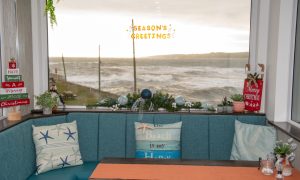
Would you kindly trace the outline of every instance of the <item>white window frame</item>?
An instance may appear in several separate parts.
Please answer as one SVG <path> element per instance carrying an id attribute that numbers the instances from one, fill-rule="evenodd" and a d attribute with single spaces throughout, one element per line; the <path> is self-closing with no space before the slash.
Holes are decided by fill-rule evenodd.
<path id="1" fill-rule="evenodd" d="M 292 43 L 291 60 L 292 61 L 290 64 L 290 70 L 288 74 L 289 74 L 289 90 L 288 88 L 289 100 L 290 104 L 289 109 L 289 117 L 288 122 L 293 125 L 299 128 L 300 128 L 300 124 L 292 120 L 292 102 L 293 86 L 293 82 L 294 78 L 293 77 L 294 73 L 293 68 L 294 70 L 295 47 L 296 32 L 297 20 L 297 11 L 298 3 L 300 3 L 296 0 L 293 0 L 296 2 L 294 2 L 292 22 L 293 22 L 292 26 L 293 30 L 292 29 L 292 34 L 294 38 L 294 41 L 290 43 Z M 300 12 L 300 9 L 299 10 Z"/>
<path id="2" fill-rule="evenodd" d="M 4 70 L 3 63 L 3 56 L 2 54 L 3 50 L 2 35 L 4 30 L 3 27 L 3 15 L 4 14 L 0 13 L 0 49 L 1 47 L 0 52 L 0 61 L 1 59 L 0 66 L 0 76 L 1 80 L 0 78 L 1 82 L 2 82 L 4 78 L 4 73 L 3 75 Z M 4 117 L 3 108 L 0 108 L 0 120 L 3 119 L 4 119 Z M 0 10 L 2 10 L 2 1 L 0 1 Z"/>
<path id="3" fill-rule="evenodd" d="M 32 0 L 32 6 L 31 4 L 32 12 L 32 22 L 33 44 L 33 60 L 34 68 L 33 66 L 34 76 L 34 94 L 35 96 L 40 94 L 47 90 L 48 90 L 48 77 L 49 73 L 48 66 L 48 44 L 47 19 L 44 13 L 44 5 L 46 0 Z M 251 0 L 251 11 L 250 24 L 251 22 L 249 48 L 250 55 L 249 62 L 252 70 L 257 68 L 258 61 L 257 60 L 260 55 L 257 53 L 258 49 L 257 45 L 259 40 L 258 28 L 259 18 L 259 12 L 263 10 L 260 9 L 261 0 Z M 81 108 L 84 106 L 66 106 L 66 108 Z"/>
<path id="4" fill-rule="evenodd" d="M 32 31 L 33 65 L 33 70 L 34 96 L 38 96 L 39 95 L 45 91 L 48 90 L 48 37 L 47 20 L 47 16 L 45 16 L 44 8 L 45 6 L 46 0 L 31 0 L 31 5 L 32 27 Z M 34 99 L 33 101 L 34 103 L 34 107 L 36 107 L 36 103 Z"/>
<path id="5" fill-rule="evenodd" d="M 259 20 L 267 23 L 266 28 L 260 28 L 258 25 L 258 35 L 262 34 L 263 36 L 268 37 L 257 44 L 257 49 L 266 48 L 260 52 L 258 50 L 258 54 L 264 54 L 266 55 L 262 62 L 267 65 L 265 82 L 266 86 L 265 90 L 266 98 L 265 102 L 267 119 L 276 122 L 287 122 L 295 126 L 300 128 L 300 124 L 297 123 L 291 120 L 292 98 L 293 69 L 294 59 L 295 38 L 297 11 L 297 0 L 260 0 L 260 4 L 265 8 L 261 8 L 259 16 L 260 16 Z M 274 14 L 279 17 L 270 17 Z"/>

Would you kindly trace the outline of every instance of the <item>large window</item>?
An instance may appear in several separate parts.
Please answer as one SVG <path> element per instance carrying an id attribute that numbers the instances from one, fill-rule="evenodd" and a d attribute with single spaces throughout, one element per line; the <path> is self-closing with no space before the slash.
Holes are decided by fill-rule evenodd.
<path id="1" fill-rule="evenodd" d="M 244 66 L 248 63 L 249 49 L 250 16 L 251 0 L 158 0 L 116 0 L 112 1 L 100 0 L 62 0 L 56 6 L 57 24 L 53 28 L 49 23 L 49 55 L 50 83 L 55 82 L 59 92 L 63 94 L 67 105 L 83 105 L 94 104 L 107 97 L 116 97 L 146 88 L 171 94 L 173 96 L 182 96 L 189 101 L 198 101 L 211 104 L 218 104 L 224 96 L 229 96 L 235 93 L 242 93 L 243 81 L 245 77 Z M 134 71 L 134 58 L 136 63 L 136 71 Z"/>

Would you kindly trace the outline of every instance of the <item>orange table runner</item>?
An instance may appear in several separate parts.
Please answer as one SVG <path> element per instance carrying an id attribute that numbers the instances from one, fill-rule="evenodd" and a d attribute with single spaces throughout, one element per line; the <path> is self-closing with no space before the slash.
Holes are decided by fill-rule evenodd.
<path id="1" fill-rule="evenodd" d="M 183 165 L 167 165 L 145 164 L 111 164 L 101 163 L 103 164 L 98 164 L 92 175 L 90 177 L 91 180 L 100 179 L 150 179 L 183 180 L 203 179 L 204 180 L 275 180 L 275 174 L 271 176 L 266 176 L 262 174 L 260 170 L 255 167 L 239 167 L 217 166 L 205 166 Z M 293 175 L 289 177 L 285 177 L 285 180 L 300 180 L 300 172 L 293 168 Z"/>

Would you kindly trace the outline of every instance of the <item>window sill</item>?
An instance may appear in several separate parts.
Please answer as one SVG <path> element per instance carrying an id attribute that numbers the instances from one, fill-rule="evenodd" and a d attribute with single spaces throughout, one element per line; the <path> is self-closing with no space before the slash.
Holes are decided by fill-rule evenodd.
<path id="1" fill-rule="evenodd" d="M 272 125 L 276 128 L 282 131 L 296 140 L 300 142 L 300 128 L 295 126 L 288 122 L 276 122 L 268 120 L 268 123 Z"/>
<path id="2" fill-rule="evenodd" d="M 202 111 L 190 111 L 192 112 L 184 111 L 177 111 L 173 112 L 163 111 L 152 111 L 154 112 L 147 111 L 143 111 L 143 114 L 186 114 L 205 115 L 243 115 L 248 116 L 246 115 L 257 116 L 265 116 L 265 113 L 246 112 L 240 113 L 233 113 L 235 112 L 230 113 L 226 113 L 222 112 L 223 113 L 218 112 Z M 115 110 L 101 109 L 95 109 L 77 108 L 67 108 L 63 109 L 59 108 L 54 113 L 54 114 L 59 113 L 63 113 L 82 112 L 98 112 L 107 113 L 130 113 L 134 114 L 139 113 L 138 111 L 124 110 L 119 110 L 113 111 Z M 37 110 L 32 110 L 31 113 L 36 114 L 42 114 L 42 110 L 35 109 Z"/>

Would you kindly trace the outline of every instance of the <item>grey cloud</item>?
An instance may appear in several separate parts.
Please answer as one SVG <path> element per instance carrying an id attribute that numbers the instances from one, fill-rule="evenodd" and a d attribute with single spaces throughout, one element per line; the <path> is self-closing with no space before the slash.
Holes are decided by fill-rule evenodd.
<path id="1" fill-rule="evenodd" d="M 204 23 L 213 26 L 224 26 L 236 28 L 249 28 L 250 18 L 250 8 L 251 0 L 63 0 L 59 2 L 58 6 L 67 9 L 73 9 L 85 11 L 110 12 L 126 14 L 133 17 L 140 14 L 156 18 L 167 18 L 174 19 L 185 22 L 198 23 Z"/>

